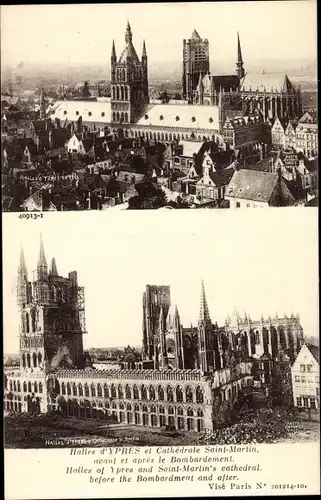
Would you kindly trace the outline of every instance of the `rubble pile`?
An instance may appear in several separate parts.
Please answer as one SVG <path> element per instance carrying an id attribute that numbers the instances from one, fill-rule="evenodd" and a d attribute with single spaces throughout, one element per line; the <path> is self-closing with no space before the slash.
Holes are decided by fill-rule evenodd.
<path id="1" fill-rule="evenodd" d="M 280 439 L 288 437 L 293 431 L 293 422 L 298 420 L 293 411 L 284 409 L 276 409 L 264 408 L 256 410 L 252 409 L 243 412 L 239 415 L 240 421 L 229 427 L 214 430 L 210 435 L 206 436 L 205 441 L 215 444 L 241 444 L 270 443 L 275 442 Z"/>

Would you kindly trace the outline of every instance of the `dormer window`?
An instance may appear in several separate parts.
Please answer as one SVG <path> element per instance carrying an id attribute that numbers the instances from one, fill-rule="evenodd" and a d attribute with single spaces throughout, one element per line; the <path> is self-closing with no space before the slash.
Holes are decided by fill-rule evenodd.
<path id="1" fill-rule="evenodd" d="M 213 119 L 211 117 L 209 120 L 210 123 L 213 123 Z"/>
<path id="2" fill-rule="evenodd" d="M 66 109 L 64 112 L 64 115 L 68 114 L 67 113 Z"/>
<path id="3" fill-rule="evenodd" d="M 76 115 L 78 116 L 79 115 L 79 111 L 76 111 Z"/>
<path id="4" fill-rule="evenodd" d="M 92 116 L 92 112 L 89 111 L 88 114 L 88 116 Z"/>
<path id="5" fill-rule="evenodd" d="M 148 119 L 148 115 L 146 113 L 145 118 L 146 121 Z"/>
<path id="6" fill-rule="evenodd" d="M 160 115 L 160 120 L 163 120 L 163 115 Z"/>
<path id="7" fill-rule="evenodd" d="M 176 121 L 179 121 L 180 120 L 179 116 L 176 116 L 175 120 L 176 118 Z"/>
<path id="8" fill-rule="evenodd" d="M 101 116 L 104 117 L 105 115 L 104 111 L 103 113 L 102 111 Z"/>
<path id="9" fill-rule="evenodd" d="M 192 122 L 195 122 L 196 120 L 196 118 L 194 117 L 192 117 Z"/>

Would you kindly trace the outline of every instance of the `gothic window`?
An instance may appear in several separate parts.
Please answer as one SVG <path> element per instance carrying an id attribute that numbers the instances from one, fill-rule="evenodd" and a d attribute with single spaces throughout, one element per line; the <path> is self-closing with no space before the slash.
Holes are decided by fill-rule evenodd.
<path id="1" fill-rule="evenodd" d="M 183 414 L 183 409 L 180 405 L 177 409 L 177 414 L 180 416 L 184 415 Z"/>
<path id="2" fill-rule="evenodd" d="M 176 389 L 176 401 L 179 402 L 183 402 L 183 392 L 181 386 L 178 386 Z"/>
<path id="3" fill-rule="evenodd" d="M 114 111 L 112 117 L 113 115 L 113 122 L 117 121 L 116 120 L 116 114 Z"/>
<path id="4" fill-rule="evenodd" d="M 202 418 L 204 416 L 203 411 L 200 407 L 198 410 L 197 408 L 197 416 Z"/>
<path id="5" fill-rule="evenodd" d="M 161 405 L 159 408 L 159 413 L 161 414 L 165 414 L 165 410 L 164 406 Z"/>
<path id="6" fill-rule="evenodd" d="M 168 135 L 166 132 L 165 137 L 165 141 L 168 141 Z"/>
<path id="7" fill-rule="evenodd" d="M 173 390 L 171 386 L 168 386 L 167 389 L 167 401 L 173 402 L 174 400 Z"/>
<path id="8" fill-rule="evenodd" d="M 120 117 L 121 122 L 124 122 L 124 114 L 125 113 L 121 112 Z"/>
<path id="9" fill-rule="evenodd" d="M 61 392 L 64 396 L 66 393 L 66 389 L 65 384 L 66 383 L 62 382 L 61 387 Z"/>
<path id="10" fill-rule="evenodd" d="M 102 388 L 100 383 L 98 383 L 97 388 L 97 393 L 98 397 L 102 397 L 103 393 L 102 395 Z"/>
<path id="11" fill-rule="evenodd" d="M 39 352 L 37 357 L 38 359 L 38 366 L 40 366 L 42 361 L 42 356 L 40 352 Z"/>
<path id="12" fill-rule="evenodd" d="M 187 416 L 192 417 L 193 417 L 194 413 L 193 414 L 193 409 L 190 407 L 188 407 L 187 412 Z"/>
<path id="13" fill-rule="evenodd" d="M 71 395 L 71 386 L 69 382 L 67 384 L 67 395 Z"/>
<path id="14" fill-rule="evenodd" d="M 150 412 L 152 413 L 156 413 L 156 407 L 153 403 L 153 405 L 151 405 Z"/>
<path id="15" fill-rule="evenodd" d="M 119 88 L 117 85 L 116 90 L 116 100 L 119 100 L 119 96 L 120 98 L 119 93 Z"/>
<path id="16" fill-rule="evenodd" d="M 33 366 L 36 367 L 37 365 L 37 357 L 36 353 L 33 353 L 32 358 L 33 362 Z"/>
<path id="17" fill-rule="evenodd" d="M 131 399 L 131 389 L 129 385 L 127 384 L 126 383 L 125 390 L 125 395 L 126 399 Z"/>
<path id="18" fill-rule="evenodd" d="M 25 381 L 23 384 L 23 391 L 26 392 L 27 392 L 27 384 Z"/>
<path id="19" fill-rule="evenodd" d="M 74 396 L 77 396 L 77 387 L 75 383 L 73 383 L 72 386 L 72 392 Z"/>
<path id="20" fill-rule="evenodd" d="M 111 387 L 111 396 L 112 398 L 116 398 L 117 397 L 116 393 L 116 389 L 114 384 L 112 384 Z"/>
<path id="21" fill-rule="evenodd" d="M 149 390 L 149 394 L 150 400 L 154 401 L 155 399 L 155 390 L 153 386 L 150 386 Z"/>
<path id="22" fill-rule="evenodd" d="M 28 392 L 31 392 L 32 390 L 31 383 L 29 380 L 28 385 Z"/>
<path id="23" fill-rule="evenodd" d="M 86 382 L 84 388 L 85 396 L 89 397 L 89 388 L 87 383 Z"/>
<path id="24" fill-rule="evenodd" d="M 78 392 L 79 396 L 83 396 L 83 390 L 82 385 L 80 382 L 78 385 Z"/>
<path id="25" fill-rule="evenodd" d="M 164 141 L 164 135 L 165 134 L 161 133 L 161 140 Z"/>
<path id="26" fill-rule="evenodd" d="M 18 379 L 17 384 L 17 391 L 20 392 L 21 390 L 20 382 Z"/>
<path id="27" fill-rule="evenodd" d="M 127 124 L 128 121 L 128 113 L 125 113 L 124 115 L 124 119 Z"/>
<path id="28" fill-rule="evenodd" d="M 169 406 L 168 409 L 168 414 L 170 415 L 174 415 L 174 407 L 173 406 Z"/>
<path id="29" fill-rule="evenodd" d="M 204 401 L 204 393 L 202 388 L 201 387 L 197 387 L 196 392 L 196 402 L 199 403 L 203 403 Z"/>
<path id="30" fill-rule="evenodd" d="M 13 383 L 13 390 L 15 393 L 17 389 L 16 384 L 16 380 L 14 380 Z"/>
<path id="31" fill-rule="evenodd" d="M 26 361 L 25 354 L 22 354 L 22 365 L 24 369 L 26 366 Z"/>
<path id="32" fill-rule="evenodd" d="M 120 90 L 121 96 L 121 100 L 124 100 L 124 89 L 122 86 Z"/>
<path id="33" fill-rule="evenodd" d="M 29 315 L 30 314 L 26 313 L 26 329 L 25 327 L 26 333 L 30 333 L 29 319 Z"/>
<path id="34" fill-rule="evenodd" d="M 258 344 L 260 343 L 260 338 L 258 330 L 256 330 L 255 335 L 255 343 Z"/>
<path id="35" fill-rule="evenodd" d="M 127 411 L 131 411 L 132 409 L 132 407 L 130 403 L 128 403 L 126 407 Z"/>
<path id="36" fill-rule="evenodd" d="M 34 382 L 34 392 L 37 393 L 38 391 L 38 387 L 37 382 Z"/>
<path id="37" fill-rule="evenodd" d="M 113 401 L 112 404 L 112 409 L 117 409 L 117 406 L 115 401 Z"/>
<path id="38" fill-rule="evenodd" d="M 30 368 L 31 366 L 31 360 L 30 355 L 28 352 L 26 358 L 27 356 L 27 367 Z"/>
<path id="39" fill-rule="evenodd" d="M 139 394 L 137 385 L 134 385 L 133 388 L 133 398 L 135 399 L 139 399 Z"/>
<path id="40" fill-rule="evenodd" d="M 91 387 L 91 395 L 92 397 L 96 397 L 96 389 L 94 384 L 92 384 Z"/>
<path id="41" fill-rule="evenodd" d="M 116 115 L 116 121 L 119 122 L 120 118 L 119 112 L 117 112 Z"/>
<path id="42" fill-rule="evenodd" d="M 192 403 L 193 401 L 193 392 L 191 387 L 189 386 L 187 386 L 186 389 L 186 401 Z"/>
<path id="43" fill-rule="evenodd" d="M 32 326 L 32 331 L 35 332 L 36 330 L 36 316 L 35 309 L 33 309 L 31 310 Z"/>
<path id="44" fill-rule="evenodd" d="M 162 386 L 159 386 L 158 389 L 158 398 L 160 401 L 164 401 L 164 390 Z"/>
<path id="45" fill-rule="evenodd" d="M 119 384 L 118 387 L 118 397 L 119 399 L 123 399 L 123 390 L 121 384 Z"/>
<path id="46" fill-rule="evenodd" d="M 147 400 L 147 390 L 145 386 L 146 385 L 142 385 L 141 390 L 141 396 L 142 400 Z"/>

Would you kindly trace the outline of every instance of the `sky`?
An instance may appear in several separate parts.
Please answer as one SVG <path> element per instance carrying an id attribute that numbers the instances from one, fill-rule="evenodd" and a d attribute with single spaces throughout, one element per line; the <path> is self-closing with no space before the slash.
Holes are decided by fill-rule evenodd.
<path id="1" fill-rule="evenodd" d="M 37 263 L 41 232 L 48 262 L 55 256 L 59 273 L 64 276 L 74 269 L 78 272 L 79 284 L 85 287 L 87 333 L 84 340 L 84 347 L 112 347 L 142 344 L 142 294 L 147 284 L 171 285 L 172 304 L 177 304 L 182 324 L 187 327 L 198 322 L 201 279 L 204 280 L 212 322 L 223 325 L 227 315 L 236 310 L 242 315 L 246 311 L 252 319 L 284 314 L 299 313 L 305 334 L 318 336 L 318 257 L 317 210 L 304 208 L 270 209 L 263 210 L 219 211 L 150 211 L 117 213 L 113 211 L 101 212 L 73 212 L 44 213 L 44 218 L 36 220 L 19 219 L 18 214 L 3 213 L 4 325 L 4 353 L 15 353 L 19 350 L 18 334 L 19 321 L 14 288 L 21 246 L 23 246 L 30 279 Z"/>
<path id="2" fill-rule="evenodd" d="M 208 2 L 137 4 L 22 5 L 1 7 L 1 40 L 2 64 L 10 64 L 15 67 L 21 63 L 28 64 L 103 64 L 110 61 L 112 40 L 115 39 L 117 55 L 121 52 L 124 46 L 124 32 L 128 20 L 132 27 L 134 44 L 140 56 L 144 37 L 145 39 L 150 63 L 182 61 L 182 39 L 191 37 L 194 27 L 199 32 L 200 36 L 209 40 L 211 60 L 231 60 L 231 68 L 234 68 L 236 56 L 236 32 L 240 33 L 244 61 L 256 62 L 263 59 L 295 59 L 316 58 L 317 50 L 316 34 L 317 27 L 316 4 L 315 0 L 283 1 Z"/>

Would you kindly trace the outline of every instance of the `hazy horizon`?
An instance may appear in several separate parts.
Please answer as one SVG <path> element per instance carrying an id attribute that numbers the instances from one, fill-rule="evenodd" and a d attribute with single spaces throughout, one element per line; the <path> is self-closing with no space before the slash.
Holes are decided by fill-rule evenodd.
<path id="1" fill-rule="evenodd" d="M 29 221 L 18 219 L 15 214 L 5 214 L 3 221 L 5 238 L 3 242 L 4 296 L 4 352 L 13 354 L 19 350 L 19 317 L 14 286 L 19 260 L 20 246 L 23 245 L 30 280 L 38 258 L 40 234 L 42 232 L 48 264 L 55 255 L 59 274 L 66 276 L 70 270 L 78 271 L 79 284 L 85 287 L 86 321 L 88 333 L 84 337 L 84 348 L 141 345 L 142 333 L 142 294 L 147 284 L 171 285 L 172 305 L 177 304 L 183 326 L 196 325 L 199 313 L 200 281 L 204 279 L 212 322 L 223 326 L 226 316 L 232 314 L 235 308 L 243 317 L 245 312 L 253 319 L 284 314 L 299 313 L 306 336 L 318 336 L 318 274 L 317 245 L 318 237 L 316 229 L 317 211 L 291 208 L 246 211 L 242 213 L 222 214 L 209 211 L 197 211 L 175 215 L 176 224 L 169 224 L 173 219 L 172 213 L 149 211 L 139 214 L 127 212 L 123 214 L 94 212 L 45 214 L 44 219 Z"/>
<path id="2" fill-rule="evenodd" d="M 94 65 L 109 64 L 111 51 L 112 40 L 115 39 L 117 58 L 124 47 L 124 34 L 127 21 L 130 22 L 133 33 L 133 43 L 140 58 L 143 41 L 145 38 L 150 68 L 161 62 L 182 62 L 182 39 L 190 37 L 195 27 L 201 37 L 209 39 L 210 59 L 212 63 L 225 61 L 234 72 L 236 56 L 236 37 L 239 30 L 245 68 L 264 60 L 283 61 L 299 60 L 317 60 L 317 27 L 316 4 L 314 0 L 283 1 L 268 2 L 237 2 L 150 4 L 117 4 L 33 5 L 1 6 L 1 41 L 2 65 L 10 65 L 19 70 L 25 65 L 62 65 L 71 64 Z"/>

